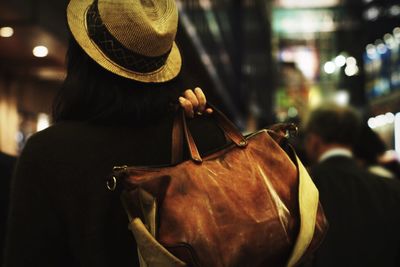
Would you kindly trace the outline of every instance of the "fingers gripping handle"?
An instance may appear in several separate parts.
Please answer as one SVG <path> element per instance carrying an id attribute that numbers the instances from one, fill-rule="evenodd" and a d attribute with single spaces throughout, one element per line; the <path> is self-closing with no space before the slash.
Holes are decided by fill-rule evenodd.
<path id="1" fill-rule="evenodd" d="M 192 135 L 189 128 L 188 128 L 185 114 L 183 110 L 179 110 L 176 115 L 174 121 L 172 137 L 172 156 L 171 158 L 172 164 L 175 164 L 182 160 L 183 134 L 187 143 L 191 159 L 197 163 L 201 163 L 202 159 L 196 145 Z M 207 105 L 214 110 L 213 114 L 211 115 L 215 120 L 220 128 L 229 139 L 239 147 L 244 147 L 247 145 L 247 141 L 244 137 L 232 122 L 220 111 L 210 104 Z"/>

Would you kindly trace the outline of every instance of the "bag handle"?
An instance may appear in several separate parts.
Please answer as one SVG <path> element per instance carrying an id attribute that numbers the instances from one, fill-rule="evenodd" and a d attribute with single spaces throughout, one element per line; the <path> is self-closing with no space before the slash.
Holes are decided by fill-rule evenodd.
<path id="1" fill-rule="evenodd" d="M 172 164 L 176 164 L 182 159 L 183 151 L 183 138 L 182 133 L 184 136 L 186 142 L 188 146 L 190 156 L 193 161 L 197 163 L 201 163 L 202 159 L 196 145 L 192 135 L 187 125 L 187 120 L 183 109 L 180 109 L 176 114 L 174 120 L 172 132 L 172 137 L 171 160 Z M 244 147 L 247 145 L 247 141 L 245 138 L 232 122 L 220 111 L 208 102 L 207 106 L 213 109 L 213 112 L 210 116 L 216 121 L 218 126 L 229 139 L 235 144 L 239 147 Z"/>

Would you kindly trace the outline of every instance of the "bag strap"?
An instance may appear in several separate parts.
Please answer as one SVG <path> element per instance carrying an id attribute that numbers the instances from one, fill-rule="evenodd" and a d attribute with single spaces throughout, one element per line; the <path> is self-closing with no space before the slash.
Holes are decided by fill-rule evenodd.
<path id="1" fill-rule="evenodd" d="M 183 153 L 183 124 L 182 119 L 180 116 L 180 111 L 179 109 L 174 117 L 172 132 L 172 137 L 171 158 L 171 163 L 174 164 L 178 163 L 178 162 L 182 161 Z"/>
<path id="2" fill-rule="evenodd" d="M 183 150 L 183 135 L 185 138 L 185 140 L 188 147 L 190 156 L 193 161 L 197 163 L 201 163 L 202 159 L 199 152 L 192 135 L 187 125 L 187 120 L 183 109 L 179 109 L 175 116 L 172 131 L 172 137 L 171 160 L 172 164 L 175 164 L 182 160 Z M 208 103 L 208 107 L 212 108 L 213 112 L 210 116 L 214 119 L 219 127 L 228 138 L 235 144 L 239 147 L 244 147 L 247 145 L 247 141 L 245 138 L 231 121 L 220 111 L 212 105 Z"/>
<path id="3" fill-rule="evenodd" d="M 212 116 L 214 117 L 218 125 L 227 137 L 234 143 L 239 147 L 244 147 L 248 144 L 246 139 L 241 133 L 238 129 L 233 122 L 232 122 L 218 109 L 210 103 L 209 102 L 208 106 L 214 110 L 214 111 Z"/>

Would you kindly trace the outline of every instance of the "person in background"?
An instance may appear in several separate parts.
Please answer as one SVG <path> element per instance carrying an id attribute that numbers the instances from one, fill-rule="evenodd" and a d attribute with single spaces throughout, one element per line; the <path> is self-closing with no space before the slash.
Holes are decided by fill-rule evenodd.
<path id="1" fill-rule="evenodd" d="M 360 120 L 358 116 L 351 108 L 332 105 L 325 105 L 312 111 L 305 126 L 306 140 L 306 151 L 313 164 L 310 170 L 311 175 L 320 193 L 320 200 L 330 225 L 326 238 L 315 254 L 311 267 L 349 266 L 354 267 L 400 266 L 400 184 L 397 180 L 381 178 L 370 173 L 359 166 L 353 156 L 353 146 L 356 140 L 360 124 Z"/>
<path id="2" fill-rule="evenodd" d="M 192 117 L 189 125 L 201 155 L 225 145 L 225 137 L 216 124 L 209 116 L 200 116 L 211 111 L 206 109 L 206 99 L 200 88 L 183 92 L 186 87 L 180 74 L 182 62 L 179 50 L 174 41 L 177 29 L 178 13 L 174 0 L 135 1 L 131 0 L 71 0 L 67 10 L 68 24 L 73 36 L 70 43 L 67 58 L 67 76 L 55 100 L 53 112 L 54 125 L 32 136 L 28 141 L 18 161 L 12 183 L 11 201 L 5 250 L 4 267 L 34 266 L 49 267 L 63 267 L 85 266 L 108 267 L 139 266 L 135 240 L 127 228 L 128 220 L 117 193 L 107 190 L 106 182 L 114 166 L 121 165 L 145 166 L 170 164 L 171 160 L 172 126 L 179 102 L 185 109 L 187 116 Z"/>
<path id="3" fill-rule="evenodd" d="M 391 172 L 394 176 L 396 178 L 400 181 L 400 163 L 398 155 L 394 155 L 392 154 L 387 157 L 386 156 L 386 155 L 381 158 L 381 163 L 383 167 Z"/>
<path id="4" fill-rule="evenodd" d="M 354 152 L 355 156 L 368 171 L 382 177 L 387 178 L 395 178 L 395 174 L 393 173 L 382 164 L 382 159 L 387 149 L 385 144 L 378 134 L 373 131 L 368 125 L 364 124 L 362 128 L 359 136 L 356 140 L 354 147 Z"/>

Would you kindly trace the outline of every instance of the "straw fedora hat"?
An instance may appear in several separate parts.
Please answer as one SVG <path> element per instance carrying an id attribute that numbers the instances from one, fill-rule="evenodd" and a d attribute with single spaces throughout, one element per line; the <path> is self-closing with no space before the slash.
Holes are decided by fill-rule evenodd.
<path id="1" fill-rule="evenodd" d="M 67 8 L 68 25 L 75 39 L 89 56 L 104 68 L 118 75 L 141 82 L 166 82 L 177 76 L 181 67 L 181 58 L 179 50 L 174 41 L 177 29 L 178 19 L 178 12 L 174 0 L 71 0 Z"/>

